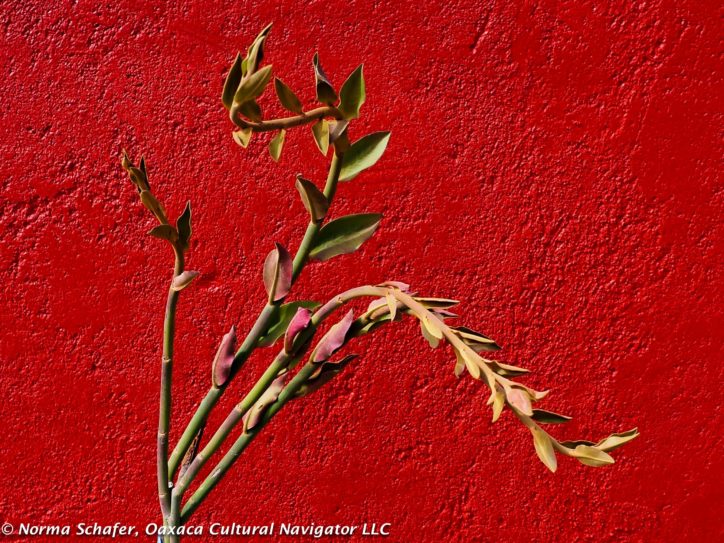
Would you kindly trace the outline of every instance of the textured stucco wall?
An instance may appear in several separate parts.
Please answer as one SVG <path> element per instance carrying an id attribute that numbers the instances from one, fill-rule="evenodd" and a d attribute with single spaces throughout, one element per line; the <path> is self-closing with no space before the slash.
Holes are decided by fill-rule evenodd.
<path id="1" fill-rule="evenodd" d="M 142 526 L 158 518 L 154 466 L 160 333 L 170 256 L 160 242 L 144 235 L 152 224 L 117 164 L 120 148 L 147 156 L 152 184 L 175 216 L 188 198 L 194 205 L 194 240 L 188 264 L 204 276 L 180 301 L 176 374 L 172 442 L 208 386 L 210 362 L 221 336 L 232 323 L 246 330 L 263 302 L 261 262 L 275 240 L 295 248 L 306 218 L 292 184 L 296 171 L 319 181 L 326 167 L 306 130 L 290 132 L 281 164 L 273 165 L 263 143 L 239 150 L 217 96 L 232 57 L 269 21 L 276 23 L 266 51 L 278 74 L 312 104 L 311 56 L 317 50 L 336 85 L 360 62 L 365 62 L 368 99 L 352 136 L 386 128 L 393 133 L 387 153 L 375 168 L 340 188 L 335 213 L 383 211 L 383 227 L 361 252 L 306 269 L 296 295 L 325 299 L 341 288 L 388 279 L 405 280 L 421 291 L 463 299 L 464 320 L 500 341 L 507 360 L 536 370 L 529 383 L 555 389 L 547 406 L 576 417 L 556 435 L 596 437 L 638 425 L 643 437 L 618 452 L 615 466 L 597 471 L 563 459 L 555 476 L 537 461 L 528 433 L 508 414 L 493 426 L 480 384 L 453 376 L 450 350 L 431 352 L 410 321 L 362 342 L 360 361 L 325 390 L 285 409 L 197 515 L 197 522 L 393 522 L 391 542 L 487 541 L 712 541 L 722 538 L 721 485 L 713 482 L 721 457 L 722 270 L 721 13 L 716 2 L 399 2 L 238 2 L 215 7 L 206 2 L 38 2 L 33 0 L 0 5 L 2 25 L 0 243 L 2 437 L 0 448 L 0 522 L 124 521 Z M 274 353 L 266 349 L 252 359 L 213 419 L 217 424 Z"/>

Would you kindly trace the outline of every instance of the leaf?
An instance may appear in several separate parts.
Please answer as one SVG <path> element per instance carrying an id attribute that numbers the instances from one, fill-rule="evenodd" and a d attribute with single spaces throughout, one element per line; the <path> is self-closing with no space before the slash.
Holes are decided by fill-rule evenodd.
<path id="1" fill-rule="evenodd" d="M 369 214 L 358 214 L 345 216 L 330 222 L 322 227 L 315 240 L 314 245 L 310 252 L 310 258 L 320 261 L 324 261 L 336 256 L 353 252 L 375 233 L 383 215 L 371 213 Z"/>
<path id="2" fill-rule="evenodd" d="M 494 368 L 498 374 L 504 377 L 514 377 L 530 373 L 530 370 L 529 370 L 515 366 L 509 365 L 499 362 L 495 362 Z"/>
<path id="3" fill-rule="evenodd" d="M 363 66 L 361 65 L 355 69 L 342 86 L 340 90 L 340 103 L 338 108 L 345 119 L 355 119 L 359 117 L 359 111 L 366 98 L 365 90 L 365 86 L 363 74 Z"/>
<path id="4" fill-rule="evenodd" d="M 510 388 L 506 390 L 506 397 L 509 404 L 523 414 L 531 417 L 533 414 L 531 402 L 529 395 L 524 390 L 517 388 Z"/>
<path id="5" fill-rule="evenodd" d="M 250 100 L 243 103 L 239 106 L 239 111 L 240 113 L 254 122 L 262 122 L 262 113 L 261 108 L 258 103 L 254 100 Z"/>
<path id="6" fill-rule="evenodd" d="M 466 368 L 470 374 L 475 380 L 480 379 L 482 372 L 477 360 L 471 356 L 468 352 L 464 351 L 460 353 Z"/>
<path id="7" fill-rule="evenodd" d="M 565 423 L 571 420 L 571 417 L 539 409 L 533 409 L 532 419 L 538 422 L 546 424 L 556 424 Z"/>
<path id="8" fill-rule="evenodd" d="M 420 319 L 420 326 L 423 337 L 427 340 L 430 345 L 430 347 L 434 349 L 438 347 L 440 343 L 440 339 L 430 332 L 423 319 Z"/>
<path id="9" fill-rule="evenodd" d="M 263 271 L 263 278 L 266 290 L 269 296 L 270 302 L 275 302 L 284 298 L 288 293 L 291 287 L 292 275 L 292 258 L 288 251 L 280 244 L 276 242 L 275 247 L 268 255 L 265 261 Z"/>
<path id="10" fill-rule="evenodd" d="M 403 292 L 408 292 L 410 287 L 411 286 L 407 284 L 399 281 L 385 281 L 376 286 L 385 287 L 391 287 L 399 290 Z"/>
<path id="11" fill-rule="evenodd" d="M 254 100 L 262 94 L 268 83 L 271 77 L 272 65 L 268 65 L 251 75 L 241 83 L 234 96 L 233 102 L 237 104 L 242 104 L 247 101 Z"/>
<path id="12" fill-rule="evenodd" d="M 338 121 L 330 121 L 329 138 L 330 144 L 336 142 L 346 131 L 350 122 L 346 120 L 340 120 Z"/>
<path id="13" fill-rule="evenodd" d="M 330 141 L 329 140 L 329 122 L 321 118 L 318 122 L 313 124 L 311 128 L 316 144 L 322 154 L 326 157 L 328 150 Z"/>
<path id="14" fill-rule="evenodd" d="M 325 217 L 329 207 L 329 203 L 327 199 L 315 184 L 299 175 L 297 175 L 297 179 L 295 185 L 300 195 L 303 204 L 309 213 L 312 223 L 320 223 Z"/>
<path id="15" fill-rule="evenodd" d="M 295 397 L 302 397 L 310 394 L 320 388 L 342 371 L 347 364 L 359 356 L 356 354 L 350 354 L 338 361 L 334 362 L 329 361 L 322 363 L 300 388 Z"/>
<path id="16" fill-rule="evenodd" d="M 329 330 L 318 343 L 311 357 L 312 362 L 319 363 L 327 361 L 337 350 L 343 346 L 346 340 L 347 334 L 354 320 L 353 312 L 351 309 L 341 321 L 334 325 Z"/>
<path id="17" fill-rule="evenodd" d="M 240 53 L 238 53 L 234 62 L 227 75 L 224 85 L 221 99 L 224 106 L 227 110 L 231 108 L 234 96 L 241 80 L 242 74 L 241 66 L 242 60 Z"/>
<path id="18" fill-rule="evenodd" d="M 551 472 L 555 473 L 557 469 L 557 460 L 553 446 L 550 437 L 543 431 L 541 429 L 534 426 L 531 430 L 534 440 L 534 444 L 537 455 L 544 464 Z"/>
<path id="19" fill-rule="evenodd" d="M 277 306 L 277 311 L 273 314 L 270 326 L 263 336 L 259 340 L 257 345 L 261 347 L 267 347 L 273 345 L 285 332 L 296 313 L 299 308 L 305 308 L 311 310 L 316 309 L 320 304 L 314 301 L 296 301 Z"/>
<path id="20" fill-rule="evenodd" d="M 235 328 L 233 325 L 229 332 L 224 335 L 221 342 L 212 365 L 212 382 L 214 387 L 218 388 L 224 385 L 228 379 L 234 359 L 236 336 Z"/>
<path id="21" fill-rule="evenodd" d="M 391 132 L 376 132 L 361 138 L 351 145 L 344 155 L 339 181 L 349 181 L 366 169 L 374 165 L 382 156 L 387 146 Z"/>
<path id="22" fill-rule="evenodd" d="M 386 301 L 387 307 L 388 305 L 391 320 L 395 319 L 397 312 L 397 300 L 391 291 L 387 291 L 385 295 Z"/>
<path id="23" fill-rule="evenodd" d="M 159 239 L 166 240 L 173 243 L 178 239 L 178 234 L 176 230 L 170 225 L 166 224 L 162 224 L 155 227 L 148 232 L 148 234 Z"/>
<path id="24" fill-rule="evenodd" d="M 613 450 L 638 437 L 639 433 L 637 428 L 621 433 L 614 433 L 599 442 L 595 446 L 596 448 L 605 452 Z"/>
<path id="25" fill-rule="evenodd" d="M 266 390 L 244 418 L 244 432 L 247 433 L 255 429 L 261 421 L 263 416 L 269 407 L 275 403 L 285 385 L 289 375 L 285 373 L 273 381 L 271 385 Z"/>
<path id="26" fill-rule="evenodd" d="M 496 388 L 496 390 L 492 397 L 493 399 L 493 413 L 492 422 L 495 423 L 499 418 L 502 413 L 505 403 L 505 395 L 503 390 Z"/>
<path id="27" fill-rule="evenodd" d="M 278 162 L 281 154 L 282 149 L 285 139 L 286 130 L 282 129 L 269 143 L 269 150 L 270 154 L 274 161 Z"/>
<path id="28" fill-rule="evenodd" d="M 414 299 L 426 308 L 429 309 L 433 308 L 438 309 L 444 309 L 455 306 L 461 302 L 456 300 L 440 298 L 422 297 L 414 297 Z"/>
<path id="29" fill-rule="evenodd" d="M 600 467 L 614 463 L 614 459 L 605 452 L 594 447 L 586 445 L 578 445 L 572 452 L 572 456 L 578 459 L 582 464 L 593 467 Z"/>
<path id="30" fill-rule="evenodd" d="M 184 251 L 188 249 L 190 240 L 192 234 L 191 219 L 191 205 L 189 200 L 187 203 L 183 212 L 176 221 L 176 226 L 178 233 L 178 238 L 182 248 Z"/>
<path id="31" fill-rule="evenodd" d="M 468 345 L 477 352 L 488 351 L 496 351 L 501 349 L 495 342 L 495 341 L 484 335 L 474 330 L 463 326 L 453 327 L 451 328 L 456 331 L 458 336 Z"/>
<path id="32" fill-rule="evenodd" d="M 456 363 L 454 368 L 454 372 L 455 376 L 459 378 L 465 370 L 466 366 L 465 361 L 459 351 L 455 350 L 456 358 Z"/>
<path id="33" fill-rule="evenodd" d="M 185 271 L 175 277 L 172 281 L 171 290 L 176 291 L 180 291 L 187 287 L 200 273 L 197 271 L 192 271 L 188 270 L 190 271 Z"/>
<path id="34" fill-rule="evenodd" d="M 316 96 L 318 101 L 330 106 L 334 105 L 338 99 L 337 95 L 333 87 L 327 77 L 319 62 L 318 52 L 314 54 L 313 63 L 315 73 L 316 87 Z"/>
<path id="35" fill-rule="evenodd" d="M 235 142 L 242 147 L 245 148 L 247 147 L 250 141 L 253 132 L 251 128 L 247 127 L 233 132 L 232 135 Z"/>
<path id="36" fill-rule="evenodd" d="M 262 30 L 252 43 L 247 53 L 246 61 L 247 63 L 247 71 L 250 73 L 254 73 L 263 59 L 263 46 L 266 38 L 271 29 L 272 25 L 271 23 Z"/>
<path id="37" fill-rule="evenodd" d="M 310 325 L 312 313 L 307 308 L 299 307 L 290 322 L 285 333 L 284 345 L 284 349 L 287 354 L 291 354 L 293 351 L 293 344 L 299 334 Z"/>
<path id="38" fill-rule="evenodd" d="M 303 108 L 299 99 L 293 91 L 279 78 L 275 78 L 274 82 L 276 94 L 281 104 L 288 110 L 298 114 L 303 114 Z"/>
<path id="39" fill-rule="evenodd" d="M 149 190 L 141 190 L 139 196 L 142 203 L 162 224 L 166 224 L 168 222 L 166 216 L 165 210 L 161 204 Z"/>

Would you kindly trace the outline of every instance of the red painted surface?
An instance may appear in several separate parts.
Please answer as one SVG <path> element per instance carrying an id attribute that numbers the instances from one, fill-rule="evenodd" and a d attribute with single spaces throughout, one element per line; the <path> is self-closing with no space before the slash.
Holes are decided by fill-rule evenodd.
<path id="1" fill-rule="evenodd" d="M 531 383 L 555 388 L 547 406 L 576 416 L 555 435 L 601 437 L 607 432 L 640 426 L 641 438 L 618 452 L 616 466 L 595 470 L 563 458 L 555 476 L 538 463 L 528 433 L 508 415 L 492 426 L 481 384 L 452 376 L 452 353 L 429 350 L 411 321 L 360 342 L 361 360 L 326 389 L 285 409 L 196 516 L 196 522 L 392 523 L 392 542 L 483 541 L 713 541 L 722 538 L 721 446 L 722 244 L 720 13 L 716 3 L 696 1 L 631 3 L 409 2 L 242 2 L 214 8 L 201 1 L 153 7 L 142 1 L 82 2 L 5 2 L 2 7 L 2 156 L 0 275 L 2 279 L 0 521 L 54 524 L 121 521 L 142 526 L 158 519 L 154 459 L 162 309 L 172 259 L 161 243 L 143 234 L 153 225 L 117 164 L 121 147 L 147 156 L 152 184 L 174 217 L 188 198 L 194 205 L 194 239 L 188 263 L 204 277 L 181 297 L 172 442 L 209 385 L 211 359 L 221 336 L 233 324 L 247 330 L 263 302 L 261 265 L 274 240 L 295 248 L 306 218 L 292 185 L 295 172 L 320 181 L 326 167 L 306 129 L 290 132 L 280 165 L 270 161 L 263 136 L 245 152 L 236 147 L 218 97 L 231 59 L 268 20 L 276 22 L 266 50 L 277 74 L 313 104 L 311 57 L 317 49 L 335 85 L 364 60 L 368 98 L 352 136 L 385 128 L 394 132 L 387 153 L 375 168 L 340 188 L 334 213 L 382 211 L 385 225 L 361 252 L 306 269 L 294 295 L 326 299 L 340 289 L 391 278 L 408 281 L 419 291 L 460 298 L 465 321 L 502 342 L 506 359 L 536 370 Z M 266 349 L 253 358 L 211 422 L 218 423 L 274 354 Z M 278 113 L 270 96 L 262 104 Z"/>

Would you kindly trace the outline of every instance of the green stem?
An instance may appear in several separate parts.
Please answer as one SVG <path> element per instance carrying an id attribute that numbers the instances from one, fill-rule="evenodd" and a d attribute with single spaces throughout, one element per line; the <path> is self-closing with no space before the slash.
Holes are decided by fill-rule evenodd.
<path id="1" fill-rule="evenodd" d="M 169 489 L 168 466 L 167 462 L 168 454 L 168 437 L 170 424 L 171 406 L 171 391 L 176 308 L 179 295 L 179 291 L 169 288 L 165 314 L 162 360 L 157 450 L 157 476 L 159 500 L 164 520 L 168 522 L 171 512 L 171 498 Z M 173 279 L 184 271 L 184 259 L 182 250 L 174 245 L 175 259 Z"/>
<path id="2" fill-rule="evenodd" d="M 200 404 L 176 446 L 169 461 L 168 476 L 173 479 L 183 458 L 198 432 L 206 421 L 210 412 L 216 405 L 226 389 L 245 361 L 253 351 L 260 337 L 268 328 L 274 309 L 274 305 L 267 303 L 264 309 L 236 355 L 229 378 L 223 387 L 216 388 L 212 386 Z M 321 225 L 310 221 L 294 258 L 293 264 L 292 285 L 296 281 L 306 262 L 316 236 Z M 332 158 L 324 190 L 324 194 L 331 205 L 335 194 L 342 166 L 343 153 L 335 153 Z M 267 385 L 259 391 L 254 386 L 254 396 L 257 396 L 251 404 L 252 405 L 270 384 L 273 379 L 268 377 L 274 369 L 270 366 L 262 377 Z"/>
<path id="3" fill-rule="evenodd" d="M 232 411 L 203 451 L 197 455 L 187 471 L 179 481 L 174 491 L 174 495 L 180 501 L 188 487 L 208 459 L 220 446 L 243 416 L 254 404 L 277 376 L 279 371 L 290 363 L 282 351 L 268 369 L 249 395 Z M 242 434 L 189 500 L 183 510 L 180 521 L 184 524 L 232 465 L 261 427 L 263 424 L 251 432 Z M 381 287 L 363 286 L 348 290 L 334 297 L 315 312 L 309 329 L 312 333 L 336 309 L 355 298 L 373 296 L 384 296 L 387 289 Z M 269 411 L 273 415 L 293 396 L 301 385 L 305 383 L 310 374 L 309 365 L 314 370 L 315 364 L 306 364 L 284 389 Z M 288 388 L 296 386 L 291 395 L 279 406 L 281 400 Z M 304 345 L 309 338 L 302 338 L 299 344 Z"/>

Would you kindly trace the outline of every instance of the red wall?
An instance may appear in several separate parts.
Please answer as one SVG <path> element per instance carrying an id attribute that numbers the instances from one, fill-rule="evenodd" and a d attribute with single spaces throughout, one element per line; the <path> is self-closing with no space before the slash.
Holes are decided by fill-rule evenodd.
<path id="1" fill-rule="evenodd" d="M 146 2 L 30 2 L 2 4 L 2 154 L 0 276 L 2 280 L 0 522 L 66 523 L 123 521 L 141 526 L 158 519 L 154 462 L 161 324 L 171 257 L 161 242 L 144 235 L 153 224 L 119 166 L 120 148 L 147 156 L 152 186 L 175 217 L 189 198 L 194 205 L 194 238 L 188 265 L 204 275 L 181 299 L 179 321 L 172 442 L 206 390 L 217 342 L 232 323 L 246 330 L 263 304 L 262 263 L 274 240 L 295 248 L 307 217 L 292 186 L 295 172 L 320 181 L 326 167 L 306 129 L 290 132 L 280 165 L 270 161 L 263 136 L 245 152 L 235 145 L 219 98 L 223 77 L 238 48 L 245 48 L 264 24 L 275 21 L 266 56 L 277 74 L 313 104 L 312 56 L 316 50 L 336 86 L 359 62 L 365 62 L 368 100 L 351 136 L 391 128 L 388 152 L 373 170 L 340 187 L 334 214 L 377 210 L 385 215 L 383 226 L 363 250 L 305 270 L 294 296 L 326 299 L 343 288 L 390 279 L 409 281 L 419 291 L 463 299 L 464 320 L 503 343 L 505 359 L 536 370 L 529 383 L 555 389 L 546 406 L 576 416 L 557 436 L 597 438 L 638 425 L 642 437 L 618 452 L 615 466 L 595 470 L 564 458 L 554 476 L 536 458 L 528 432 L 508 414 L 492 426 L 482 385 L 453 376 L 450 350 L 430 351 L 412 321 L 392 327 L 359 343 L 360 361 L 322 391 L 284 410 L 200 511 L 195 522 L 392 522 L 392 542 L 489 541 L 711 541 L 722 538 L 721 485 L 713 482 L 721 457 L 722 241 L 720 14 L 715 2 L 412 2 L 240 2 L 214 8 L 201 0 L 149 8 Z M 274 354 L 263 349 L 249 363 L 211 423 L 218 423 Z M 280 112 L 271 95 L 261 102 L 272 112 Z"/>

